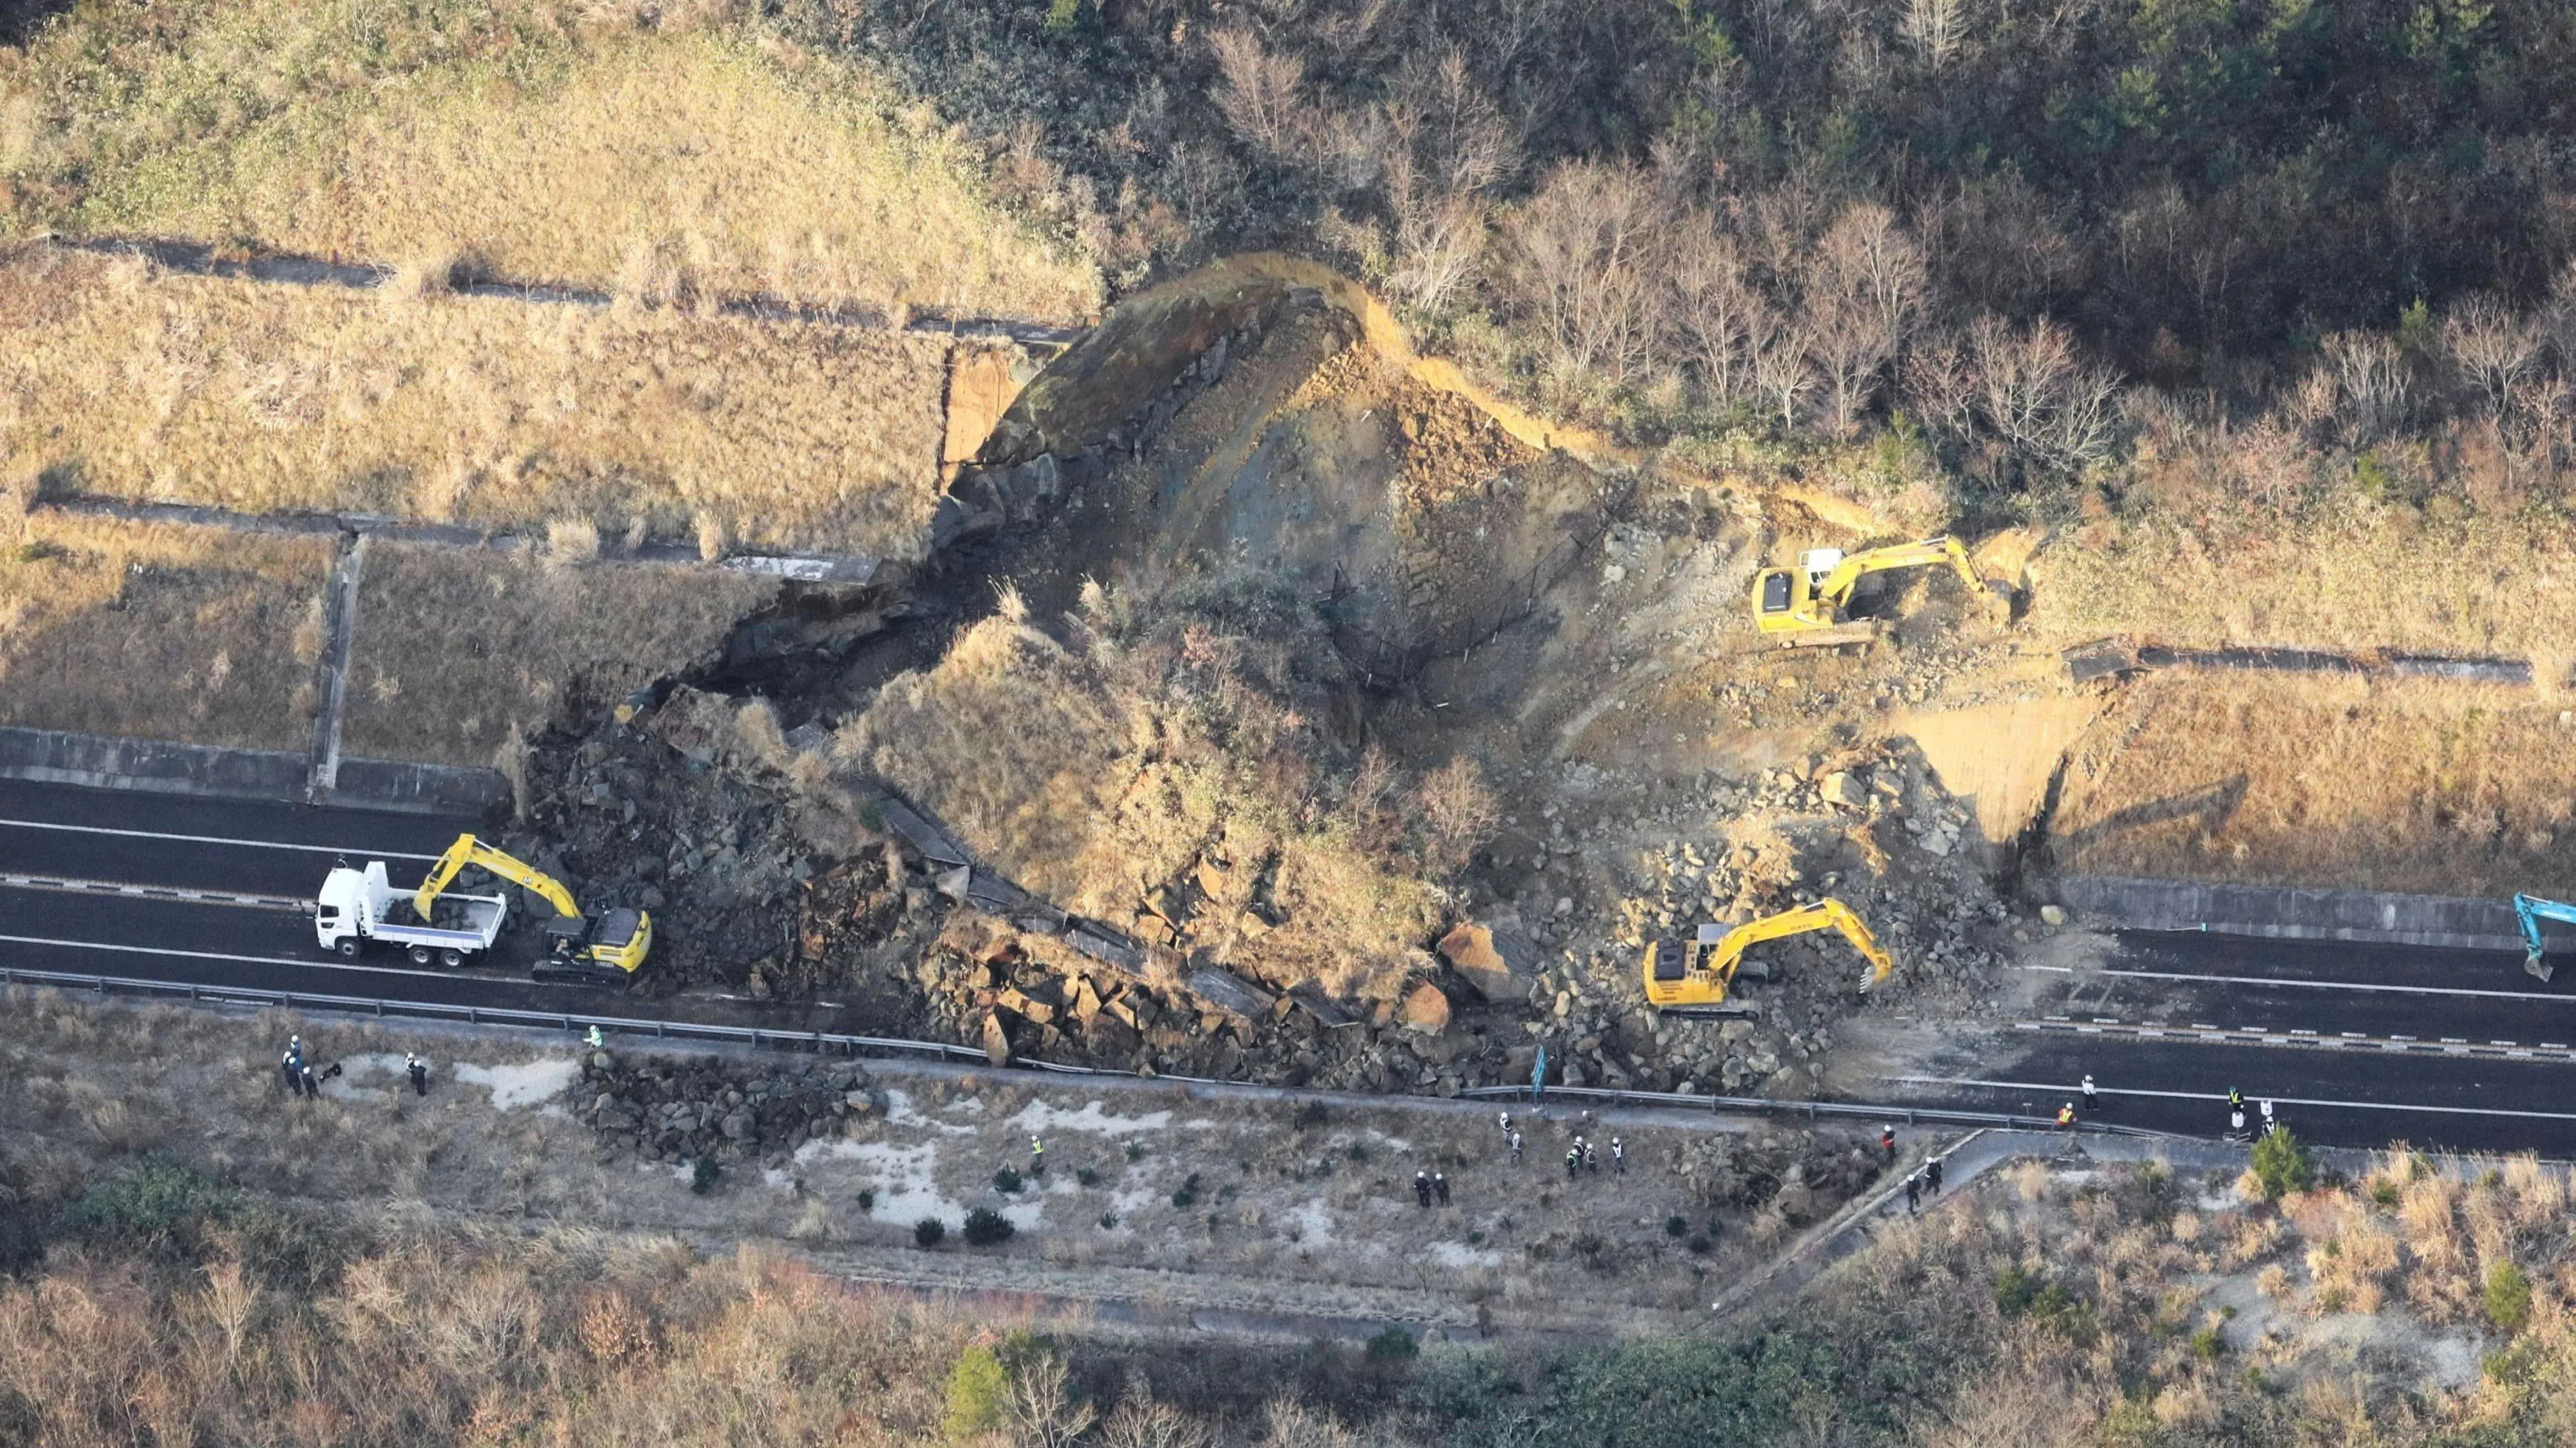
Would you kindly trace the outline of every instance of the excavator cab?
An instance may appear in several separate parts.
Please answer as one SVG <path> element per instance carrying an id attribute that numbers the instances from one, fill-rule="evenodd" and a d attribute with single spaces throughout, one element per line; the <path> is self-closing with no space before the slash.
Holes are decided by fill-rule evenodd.
<path id="1" fill-rule="evenodd" d="M 542 925 L 547 957 L 537 968 L 538 978 L 621 985 L 634 976 L 646 960 L 652 941 L 651 917 L 640 909 L 616 908 L 585 917 L 554 917 Z"/>

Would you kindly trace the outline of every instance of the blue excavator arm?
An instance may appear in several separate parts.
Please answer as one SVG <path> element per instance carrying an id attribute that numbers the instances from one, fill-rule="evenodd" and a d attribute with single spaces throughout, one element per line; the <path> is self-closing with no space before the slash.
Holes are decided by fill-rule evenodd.
<path id="1" fill-rule="evenodd" d="M 2544 920 L 2576 925 L 2576 905 L 2518 893 L 2512 898 L 2526 946 L 2526 971 L 2544 981 L 2550 980 L 2553 968 L 2545 961 L 2541 925 Z"/>

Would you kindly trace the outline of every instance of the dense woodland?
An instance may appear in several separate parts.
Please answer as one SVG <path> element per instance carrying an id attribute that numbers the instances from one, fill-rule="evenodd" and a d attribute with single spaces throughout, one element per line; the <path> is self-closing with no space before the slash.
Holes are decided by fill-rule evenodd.
<path id="1" fill-rule="evenodd" d="M 1089 236 L 1124 279 L 1257 243 L 1318 253 L 1362 270 L 1450 348 L 1550 405 L 1614 422 L 1640 439 L 1755 438 L 1798 445 L 1890 435 L 1978 502 L 2066 503 L 2087 474 L 2116 496 L 2142 460 L 2214 451 L 2216 480 L 2263 503 L 2348 494 L 2419 505 L 2444 492 L 2484 507 L 2555 493 L 2576 425 L 2576 215 L 2568 87 L 2576 13 L 2537 3 L 1903 0 L 1866 8 L 1816 0 L 1449 0 L 965 0 L 807 0 L 789 19 L 811 39 L 884 61 L 998 151 L 1005 181 Z"/>

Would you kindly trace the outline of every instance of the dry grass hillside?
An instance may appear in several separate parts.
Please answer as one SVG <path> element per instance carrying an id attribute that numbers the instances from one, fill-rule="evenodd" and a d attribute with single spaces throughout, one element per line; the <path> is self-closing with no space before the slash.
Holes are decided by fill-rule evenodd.
<path id="1" fill-rule="evenodd" d="M 2225 506 L 2139 509 L 2131 516 L 2076 525 L 2034 558 L 2028 627 L 2044 636 L 2074 638 L 2126 633 L 2181 643 L 2239 642 L 2335 648 L 2564 656 L 2568 630 L 2576 615 L 2563 600 L 2576 580 L 2576 553 L 2566 529 L 2507 512 L 2474 513 L 2353 503 L 2290 515 Z"/>
<path id="2" fill-rule="evenodd" d="M 933 338 L 661 310 L 599 310 L 417 292 L 400 296 L 165 274 L 143 262 L 32 246 L 0 266 L 0 321 L 13 340 L 0 368 L 0 430 L 12 472 L 76 491 L 258 510 L 358 510 L 497 528 L 581 519 L 617 536 L 638 524 L 664 538 L 705 528 L 741 542 L 914 556 L 939 488 L 948 344 Z"/>
<path id="3" fill-rule="evenodd" d="M 2522 689 L 2477 684 L 2170 675 L 2133 683 L 2072 748 L 2050 844 L 2057 866 L 2071 872 L 2172 876 L 2460 894 L 2558 890 L 2576 866 L 2576 740 L 2560 702 Z"/>
<path id="4" fill-rule="evenodd" d="M 1097 309 L 1101 282 L 1084 249 L 1000 208 L 988 195 L 976 154 L 857 66 L 822 60 L 737 25 L 749 6 L 446 0 L 389 8 L 366 0 L 211 0 L 145 9 L 88 0 L 40 27 L 26 49 L 0 52 L 0 162 L 9 228 L 168 235 L 355 260 L 467 266 L 506 278 L 610 286 L 635 296 L 765 292 L 808 301 L 1076 320 Z"/>
<path id="5" fill-rule="evenodd" d="M 776 581 L 737 573 L 583 559 L 572 554 L 506 555 L 393 544 L 372 548 L 365 564 L 348 683 L 344 747 L 351 755 L 489 766 L 526 734 L 601 712 L 628 692 L 687 665 L 721 643 L 736 621 L 776 595 Z"/>
<path id="6" fill-rule="evenodd" d="M 244 537 L 208 529 L 119 525 L 55 516 L 0 520 L 0 724 L 137 736 L 256 748 L 301 749 L 309 742 L 315 660 L 322 644 L 322 587 L 331 557 L 326 540 Z"/>

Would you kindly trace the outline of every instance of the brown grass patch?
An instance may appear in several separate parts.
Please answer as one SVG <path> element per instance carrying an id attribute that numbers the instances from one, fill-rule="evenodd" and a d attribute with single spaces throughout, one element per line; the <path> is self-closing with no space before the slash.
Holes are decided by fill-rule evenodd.
<path id="1" fill-rule="evenodd" d="M 775 596 L 774 580 L 688 568 L 465 552 L 418 545 L 372 547 L 363 572 L 348 685 L 344 749 L 354 755 L 488 766 L 505 745 L 563 719 L 588 715 L 719 645 L 735 621 Z"/>
<path id="2" fill-rule="evenodd" d="M 314 663 L 321 646 L 322 587 L 332 555 L 328 540 L 241 536 L 211 529 L 133 525 L 39 514 L 0 522 L 0 723 L 79 732 L 142 736 L 233 747 L 299 749 L 309 744 Z"/>
<path id="3" fill-rule="evenodd" d="M 2508 688 L 2440 682 L 2249 678 L 2178 674 L 2146 678 L 2131 686 L 2076 747 L 2067 771 L 2052 843 L 2058 867 L 2074 872 L 2186 877 L 2474 895 L 2561 888 L 2576 865 L 2576 729 L 2561 723 L 2559 706 Z"/>
<path id="4" fill-rule="evenodd" d="M 37 246 L 0 267 L 0 321 L 13 339 L 0 367 L 13 406 L 0 416 L 0 443 L 18 477 L 46 472 L 52 487 L 253 511 L 356 510 L 498 528 L 580 519 L 621 537 L 639 520 L 654 536 L 683 537 L 710 521 L 745 543 L 915 556 L 938 489 L 948 345 L 939 339 L 660 310 L 604 310 L 430 294 L 409 298 L 163 274 L 132 258 L 104 258 Z"/>
<path id="5" fill-rule="evenodd" d="M 508 279 L 584 283 L 652 297 L 764 292 L 810 301 L 1077 321 L 1098 308 L 1102 283 L 1089 251 L 995 205 L 974 151 L 861 67 L 816 57 L 725 22 L 736 7 L 545 0 L 502 6 L 438 0 L 392 8 L 356 0 L 237 0 L 150 13 L 90 0 L 0 62 L 7 107 L 0 143 L 13 233 L 44 229 L 188 236 L 354 260 L 414 262 L 435 277 L 455 262 Z"/>
<path id="6" fill-rule="evenodd" d="M 2437 522 L 2412 512 L 2343 502 L 2302 516 L 2268 510 L 2205 514 L 2192 522 L 2163 511 L 2090 525 L 2059 539 L 2033 558 L 2031 601 L 2025 627 L 2037 636 L 2061 639 L 2127 633 L 2186 643 L 2244 642 L 2354 649 L 2389 648 L 2522 655 L 2565 648 L 2566 616 L 2546 606 L 2576 575 L 2576 549 L 2563 525 L 2500 514 Z"/>

